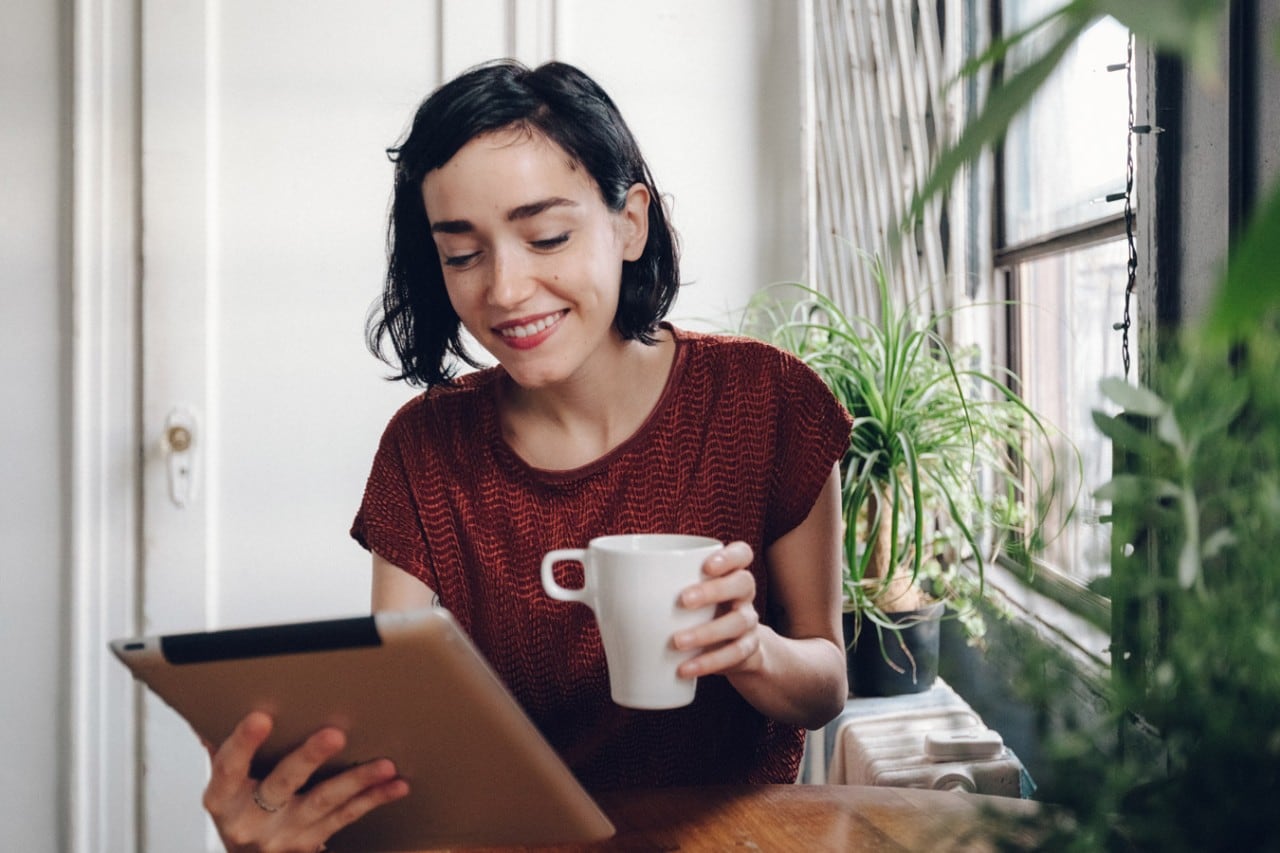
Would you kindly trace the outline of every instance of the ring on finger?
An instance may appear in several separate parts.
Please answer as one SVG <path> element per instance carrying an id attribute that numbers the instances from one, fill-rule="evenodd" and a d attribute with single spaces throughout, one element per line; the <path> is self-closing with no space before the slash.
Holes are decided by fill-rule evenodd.
<path id="1" fill-rule="evenodd" d="M 280 811 L 287 803 L 273 804 L 264 799 L 261 793 L 260 786 L 256 786 L 252 792 L 252 797 L 253 801 L 259 808 L 265 812 L 272 813 Z"/>

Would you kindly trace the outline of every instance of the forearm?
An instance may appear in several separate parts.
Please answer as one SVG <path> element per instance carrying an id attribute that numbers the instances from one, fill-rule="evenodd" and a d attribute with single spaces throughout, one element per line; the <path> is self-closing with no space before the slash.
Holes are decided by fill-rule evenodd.
<path id="1" fill-rule="evenodd" d="M 784 723 L 817 729 L 836 717 L 844 707 L 848 692 L 844 651 L 829 639 L 822 637 L 795 639 L 782 636 L 768 626 L 762 625 L 757 630 L 759 645 L 740 669 L 727 674 L 730 682 L 749 703 L 764 715 Z"/>

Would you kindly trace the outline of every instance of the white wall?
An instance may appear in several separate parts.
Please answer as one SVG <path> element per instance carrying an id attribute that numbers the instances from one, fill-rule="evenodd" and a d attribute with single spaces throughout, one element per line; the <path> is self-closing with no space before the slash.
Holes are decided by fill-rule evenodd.
<path id="1" fill-rule="evenodd" d="M 6 0 L 0 7 L 0 176 L 0 400 L 0 629 L 0 670 L 6 683 L 0 698 L 0 848 L 36 852 L 62 850 L 62 722 L 65 574 L 68 508 L 69 299 L 67 73 L 61 61 L 66 43 L 61 5 L 41 0 Z"/>
<path id="2" fill-rule="evenodd" d="M 132 779 L 110 778 L 135 748 L 125 699 L 105 696 L 94 677 L 112 663 L 92 662 L 85 677 L 83 656 L 132 619 L 138 495 L 114 487 L 139 482 L 136 459 L 140 442 L 123 433 L 135 428 L 138 356 L 122 354 L 120 341 L 135 336 L 136 230 L 129 213 L 136 203 L 134 102 L 137 81 L 130 77 L 134 6 L 125 1 L 4 0 L 0 7 L 0 343 L 0 658 L 7 688 L 0 690 L 0 848 L 28 852 L 133 849 Z M 662 188 L 674 197 L 674 220 L 686 246 L 684 277 L 693 283 L 674 310 L 678 321 L 701 318 L 714 325 L 768 281 L 801 276 L 804 255 L 797 4 L 788 0 L 743 4 L 738 0 L 675 0 L 638 4 L 614 0 L 558 0 L 554 54 L 598 75 L 633 125 Z M 86 128 L 72 123 L 86 102 L 110 113 L 107 137 L 72 150 Z M 120 311 L 102 326 L 74 330 L 91 344 L 87 361 L 73 361 L 73 318 Z M 716 157 L 723 139 L 758 137 L 754 156 Z M 69 461 L 86 443 L 94 462 L 110 461 L 108 470 L 83 471 Z M 73 525 L 73 513 L 88 503 L 90 536 Z M 675 65 L 705 67 L 706 74 L 674 73 Z M 619 20 L 635 21 L 629 38 L 619 33 Z M 109 569 L 92 576 L 97 551 Z M 84 148 L 96 146 L 100 160 L 83 160 Z M 94 395 L 95 381 L 105 376 L 107 391 Z M 75 695 L 84 700 L 78 712 L 67 705 Z M 107 212 L 93 214 L 94 202 L 107 202 Z M 100 264 L 102 289 L 91 272 Z M 712 170 L 690 166 L 710 159 Z M 73 70 L 73 51 L 85 64 Z"/>
<path id="3" fill-rule="evenodd" d="M 802 186 L 800 76 L 797 3 L 789 2 L 743 4 L 740 0 L 669 0 L 645 5 L 653 14 L 638 15 L 633 0 L 578 0 L 562 3 L 557 55 L 594 75 L 615 100 L 639 142 L 660 189 L 671 197 L 673 220 L 683 248 L 681 275 L 686 284 L 671 314 L 676 322 L 694 326 L 693 319 L 723 321 L 726 313 L 741 309 L 753 291 L 768 283 L 801 278 L 805 241 L 801 202 Z M 629 22 L 628 37 L 615 37 L 620 20 Z M 736 144 L 743 139 L 757 141 L 752 147 Z"/>

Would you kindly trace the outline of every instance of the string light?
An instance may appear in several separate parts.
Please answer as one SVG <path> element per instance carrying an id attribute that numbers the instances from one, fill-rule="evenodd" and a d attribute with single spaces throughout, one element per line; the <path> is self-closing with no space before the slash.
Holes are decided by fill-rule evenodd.
<path id="1" fill-rule="evenodd" d="M 1126 76 L 1128 103 L 1128 127 L 1130 132 L 1126 136 L 1126 178 L 1124 198 L 1124 211 L 1125 231 L 1128 251 L 1127 278 L 1124 301 L 1123 320 L 1116 326 L 1122 333 L 1121 351 L 1125 379 L 1129 378 L 1131 365 L 1130 346 L 1130 331 L 1132 326 L 1131 303 L 1136 284 L 1138 263 L 1134 230 L 1133 196 L 1134 176 L 1134 135 L 1138 130 L 1134 123 L 1134 85 L 1133 76 L 1134 54 L 1134 38 L 1131 32 L 1127 42 Z M 1148 126 L 1144 132 L 1151 131 Z"/>

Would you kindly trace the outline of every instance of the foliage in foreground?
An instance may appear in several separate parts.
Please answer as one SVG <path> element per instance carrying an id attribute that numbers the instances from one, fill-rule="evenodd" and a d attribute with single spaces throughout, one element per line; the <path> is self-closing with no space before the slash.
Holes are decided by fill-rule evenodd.
<path id="1" fill-rule="evenodd" d="M 1112 501 L 1116 538 L 1133 549 L 1118 568 L 1115 606 L 1143 617 L 1146 630 L 1113 655 L 1110 731 L 1080 727 L 1050 741 L 1055 784 L 1039 793 L 1055 806 L 1046 848 L 1069 850 L 1280 850 L 1280 567 L 1280 333 L 1274 316 L 1257 324 L 1239 345 L 1227 350 L 1202 331 L 1186 337 L 1181 353 L 1163 363 L 1153 383 L 1160 391 L 1108 382 L 1106 393 L 1138 418 L 1095 417 L 1099 427 L 1136 461 L 1102 491 Z M 1157 762 L 1133 747 L 1135 722 L 1151 728 L 1165 760 Z M 1061 693 L 1030 672 L 1024 686 L 1043 709 L 1050 709 Z M 1123 727 L 1131 734 L 1119 740 L 1106 737 Z"/>

